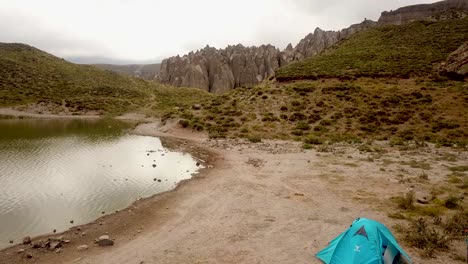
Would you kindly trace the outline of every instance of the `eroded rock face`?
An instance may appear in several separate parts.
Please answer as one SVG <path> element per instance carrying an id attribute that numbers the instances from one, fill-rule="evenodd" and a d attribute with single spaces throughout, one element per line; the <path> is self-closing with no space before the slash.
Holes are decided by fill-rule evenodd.
<path id="1" fill-rule="evenodd" d="M 468 41 L 463 44 L 455 51 L 449 55 L 446 63 L 442 66 L 441 73 L 448 76 L 456 78 L 461 78 L 468 77 Z"/>
<path id="2" fill-rule="evenodd" d="M 208 46 L 201 50 L 196 52 L 192 52 L 182 57 L 178 56 L 165 59 L 162 63 L 161 68 L 156 80 L 176 86 L 194 87 L 214 93 L 223 93 L 237 87 L 253 85 L 258 83 L 269 77 L 273 76 L 275 72 L 281 65 L 281 53 L 278 49 L 271 45 L 263 45 L 259 47 L 245 47 L 239 44 L 235 46 L 228 46 L 227 48 L 219 50 Z"/>
<path id="3" fill-rule="evenodd" d="M 245 47 L 241 45 L 231 46 L 219 50 L 208 46 L 199 51 L 190 53 L 182 57 L 178 56 L 165 59 L 162 63 L 159 74 L 154 79 L 177 87 L 195 87 L 211 92 L 220 94 L 228 91 L 236 87 L 249 86 L 257 84 L 274 75 L 277 69 L 292 62 L 315 56 L 324 50 L 360 31 L 366 30 L 375 26 L 393 24 L 398 25 L 417 20 L 427 19 L 432 20 L 441 20 L 456 17 L 462 17 L 468 15 L 468 0 L 447 0 L 436 3 L 410 6 L 401 8 L 395 11 L 383 12 L 378 22 L 365 19 L 362 23 L 352 25 L 339 31 L 325 31 L 317 27 L 314 32 L 309 34 L 294 47 L 290 43 L 283 52 L 271 45 L 264 45 L 257 47 Z"/>
<path id="4" fill-rule="evenodd" d="M 443 19 L 443 15 L 455 15 L 464 16 L 464 11 L 468 11 L 468 0 L 446 0 L 430 4 L 422 4 L 403 7 L 398 9 L 394 11 L 386 12 L 388 11 L 382 12 L 381 16 L 378 21 L 379 24 L 390 24 L 399 25 L 422 19 L 431 20 L 436 20 Z"/>

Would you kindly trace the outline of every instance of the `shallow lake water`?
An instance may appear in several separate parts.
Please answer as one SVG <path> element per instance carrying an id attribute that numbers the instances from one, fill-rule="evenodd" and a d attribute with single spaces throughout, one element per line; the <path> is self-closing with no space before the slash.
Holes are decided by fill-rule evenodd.
<path id="1" fill-rule="evenodd" d="M 125 132 L 131 125 L 113 120 L 4 120 L 0 120 L 0 248 L 8 247 L 10 239 L 19 244 L 24 236 L 30 236 L 63 231 L 73 226 L 90 222 L 104 215 L 125 208 L 138 199 L 173 189 L 180 180 L 189 179 L 197 170 L 196 162 L 190 155 L 171 151 L 164 148 L 158 138 L 144 136 L 130 135 Z"/>

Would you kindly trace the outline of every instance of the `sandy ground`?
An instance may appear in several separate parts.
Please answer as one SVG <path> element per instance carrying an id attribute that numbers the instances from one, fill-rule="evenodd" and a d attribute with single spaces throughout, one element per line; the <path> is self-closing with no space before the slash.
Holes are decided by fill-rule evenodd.
<path id="1" fill-rule="evenodd" d="M 73 228 L 62 235 L 71 240 L 59 253 L 42 249 L 33 249 L 28 246 L 18 245 L 0 252 L 0 263 L 107 263 L 111 264 L 178 263 L 322 263 L 313 255 L 326 246 L 328 242 L 343 231 L 358 217 L 368 217 L 382 222 L 391 228 L 398 221 L 387 217 L 389 198 L 412 189 L 424 188 L 421 183 L 401 181 L 402 177 L 416 177 L 422 170 L 400 163 L 413 160 L 428 162 L 431 168 L 425 171 L 431 182 L 444 181 L 449 173 L 447 166 L 466 164 L 468 160 L 467 152 L 429 147 L 405 151 L 387 146 L 381 146 L 388 152 L 381 154 L 361 152 L 355 147 L 346 145 L 337 145 L 323 152 L 316 150 L 303 151 L 298 143 L 286 141 L 268 141 L 256 144 L 239 141 L 214 141 L 201 134 L 158 124 L 145 124 L 136 128 L 135 133 L 153 135 L 172 135 L 180 139 L 167 141 L 204 161 L 207 168 L 192 180 L 182 183 L 176 190 L 137 202 L 125 210 L 102 218 L 88 225 Z M 458 263 L 448 257 L 452 254 L 465 255 L 464 243 L 460 243 L 450 252 L 439 255 L 437 259 L 421 259 L 417 251 L 403 245 L 404 249 L 412 256 L 414 263 Z M 109 234 L 116 244 L 111 247 L 98 247 L 93 241 L 103 234 Z M 21 248 L 34 255 L 32 259 L 26 259 L 23 253 L 16 253 Z M 85 243 L 90 249 L 78 252 L 77 247 Z M 456 155 L 456 160 L 448 161 L 443 158 L 449 155 Z"/>

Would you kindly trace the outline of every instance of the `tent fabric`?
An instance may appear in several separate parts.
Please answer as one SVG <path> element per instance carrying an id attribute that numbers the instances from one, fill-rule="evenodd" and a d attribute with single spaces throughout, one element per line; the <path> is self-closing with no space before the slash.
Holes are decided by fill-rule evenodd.
<path id="1" fill-rule="evenodd" d="M 364 218 L 357 218 L 348 229 L 330 242 L 328 247 L 317 253 L 316 256 L 326 264 L 389 264 L 400 263 L 401 260 L 405 260 L 407 264 L 412 262 L 409 257 L 398 244 L 395 238 L 389 230 L 382 224 L 376 221 Z"/>

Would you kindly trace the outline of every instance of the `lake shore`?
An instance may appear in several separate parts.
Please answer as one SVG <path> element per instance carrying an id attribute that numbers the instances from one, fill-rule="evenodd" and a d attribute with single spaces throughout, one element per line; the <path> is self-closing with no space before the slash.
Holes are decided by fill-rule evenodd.
<path id="1" fill-rule="evenodd" d="M 207 167 L 192 179 L 182 182 L 175 190 L 138 201 L 122 211 L 104 216 L 89 224 L 73 227 L 64 233 L 39 237 L 32 241 L 62 236 L 71 242 L 63 244 L 60 254 L 44 248 L 34 249 L 27 245 L 17 245 L 0 251 L 0 263 L 215 263 L 321 263 L 313 256 L 316 252 L 325 247 L 329 241 L 346 229 L 356 217 L 367 217 L 375 219 L 391 227 L 399 221 L 387 217 L 390 197 L 406 192 L 410 188 L 423 189 L 424 185 L 417 183 L 401 183 L 396 175 L 403 170 L 409 175 L 417 175 L 421 170 L 402 164 L 403 161 L 417 160 L 432 164 L 426 172 L 431 182 L 445 181 L 449 166 L 464 164 L 468 161 L 467 153 L 449 149 L 428 147 L 417 150 L 401 150 L 384 144 L 378 147 L 387 150 L 377 156 L 372 153 L 359 151 L 356 146 L 336 144 L 327 150 L 302 150 L 300 143 L 288 141 L 264 141 L 256 144 L 241 140 L 209 140 L 205 134 L 179 128 L 176 122 L 156 123 L 139 124 L 133 132 L 141 135 L 162 136 L 166 145 L 177 150 L 189 152 Z M 421 259 L 417 251 L 404 246 L 415 263 L 456 263 L 447 252 L 434 259 Z M 93 241 L 98 237 L 107 234 L 114 240 L 116 245 L 110 247 L 100 247 Z M 439 158 L 449 154 L 457 155 L 457 160 L 449 162 Z M 464 255 L 464 244 L 455 245 L 457 254 Z M 77 251 L 79 245 L 88 245 L 88 250 Z M 32 259 L 25 258 L 25 253 L 31 253 Z"/>

